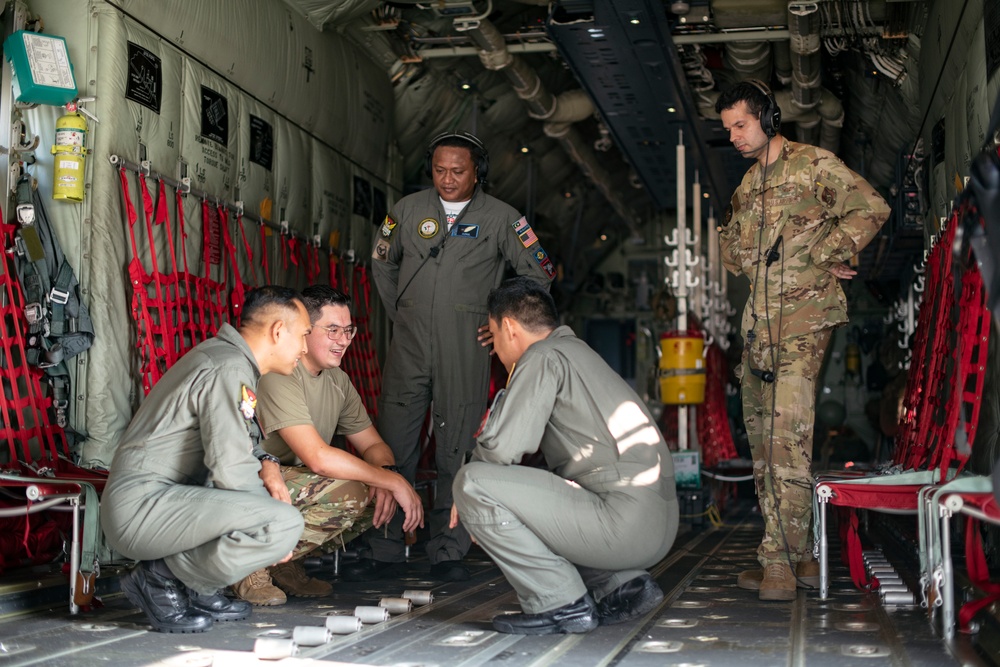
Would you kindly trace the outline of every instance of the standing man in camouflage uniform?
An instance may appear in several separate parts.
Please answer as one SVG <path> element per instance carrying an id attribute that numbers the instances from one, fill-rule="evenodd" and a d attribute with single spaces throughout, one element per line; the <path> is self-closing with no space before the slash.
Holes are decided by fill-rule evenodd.
<path id="1" fill-rule="evenodd" d="M 142 561 L 121 577 L 121 587 L 128 600 L 143 610 L 154 629 L 163 632 L 199 632 L 209 629 L 215 621 L 241 620 L 250 615 L 250 606 L 242 601 L 232 601 L 219 594 L 219 589 L 268 564 L 287 559 L 302 532 L 303 520 L 295 509 L 270 497 L 262 482 L 279 475 L 278 466 L 264 459 L 256 413 L 258 378 L 265 373 L 291 374 L 304 350 L 310 327 L 307 311 L 294 290 L 266 285 L 247 293 L 239 331 L 224 323 L 215 337 L 199 344 L 170 368 L 146 397 L 118 444 L 101 502 L 101 523 L 109 544 L 125 556 Z"/>
<path id="2" fill-rule="evenodd" d="M 398 472 L 393 455 L 371 422 L 360 397 L 346 373 L 338 368 L 358 329 L 352 322 L 349 296 L 327 285 L 312 285 L 303 291 L 302 299 L 309 313 L 313 331 L 306 337 L 307 350 L 292 375 L 268 374 L 261 379 L 258 390 L 258 411 L 266 438 L 263 444 L 268 459 L 280 464 L 283 482 L 268 488 L 274 498 L 292 503 L 302 514 L 306 525 L 290 561 L 253 572 L 233 587 L 238 597 L 261 606 L 284 604 L 287 594 L 302 597 L 318 597 L 331 593 L 331 584 L 308 576 L 300 559 L 330 542 L 337 548 L 370 527 L 379 528 L 386 525 L 400 507 L 405 515 L 404 531 L 423 525 L 423 511 L 420 496 Z M 334 435 L 343 435 L 359 456 L 333 446 Z"/>
<path id="3" fill-rule="evenodd" d="M 730 272 L 748 276 L 752 292 L 741 321 L 746 343 L 740 369 L 744 418 L 754 460 L 754 477 L 766 531 L 757 555 L 763 570 L 747 570 L 738 576 L 739 587 L 758 590 L 761 600 L 794 600 L 797 580 L 808 586 L 818 586 L 818 568 L 813 558 L 809 537 L 813 480 L 810 472 L 815 405 L 815 384 L 833 328 L 848 322 L 845 294 L 838 281 L 857 275 L 845 262 L 858 254 L 874 237 L 889 215 L 889 206 L 868 183 L 827 150 L 790 141 L 780 135 L 780 110 L 766 84 L 753 80 L 738 83 L 720 96 L 715 106 L 735 148 L 745 157 L 756 160 L 732 197 L 726 225 L 720 236 L 722 262 Z"/>
<path id="4" fill-rule="evenodd" d="M 470 575 L 460 561 L 472 545 L 464 528 L 448 528 L 453 478 L 467 452 L 475 446 L 474 435 L 486 406 L 490 368 L 486 308 L 487 294 L 501 281 L 508 266 L 546 287 L 555 275 L 554 266 L 526 219 L 510 206 L 483 192 L 489 166 L 487 150 L 479 139 L 467 132 L 437 136 L 427 150 L 427 170 L 435 187 L 412 194 L 398 201 L 382 226 L 372 253 L 374 278 L 384 307 L 395 325 L 383 376 L 383 391 L 379 403 L 379 427 L 406 479 L 413 483 L 420 454 L 419 434 L 431 403 L 437 478 L 434 506 L 429 516 L 431 538 L 426 546 L 433 577 L 447 581 L 465 580 Z M 371 557 L 343 570 L 346 577 L 374 578 L 404 559 L 403 534 L 398 520 L 391 523 L 387 539 L 370 539 Z"/>

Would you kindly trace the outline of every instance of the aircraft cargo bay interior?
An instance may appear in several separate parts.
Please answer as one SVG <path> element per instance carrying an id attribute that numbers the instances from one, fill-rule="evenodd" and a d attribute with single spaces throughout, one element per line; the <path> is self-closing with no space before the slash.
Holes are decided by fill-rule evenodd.
<path id="1" fill-rule="evenodd" d="M 1000 297 L 1000 2 L 977 0 L 3 0 L 0 82 L 0 243 L 0 666 L 55 665 L 707 666 L 1000 665 L 1000 373 L 995 346 Z"/>

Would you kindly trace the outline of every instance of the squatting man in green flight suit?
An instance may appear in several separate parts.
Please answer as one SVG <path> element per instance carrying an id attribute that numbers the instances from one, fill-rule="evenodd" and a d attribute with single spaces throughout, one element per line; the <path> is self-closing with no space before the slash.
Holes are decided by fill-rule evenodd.
<path id="1" fill-rule="evenodd" d="M 787 140 L 780 133 L 780 108 L 764 82 L 749 80 L 738 83 L 718 97 L 716 108 L 735 148 L 745 157 L 755 160 L 732 197 L 720 239 L 722 262 L 731 273 L 748 276 L 752 292 L 745 307 L 741 328 L 746 340 L 738 375 L 741 379 L 744 419 L 754 462 L 754 478 L 765 529 L 757 557 L 762 567 L 738 574 L 738 587 L 757 591 L 761 600 L 795 600 L 797 585 L 818 586 L 819 569 L 812 555 L 810 535 L 813 480 L 810 472 L 815 408 L 815 385 L 833 328 L 848 322 L 846 296 L 838 280 L 853 278 L 857 272 L 845 263 L 857 254 L 874 238 L 890 213 L 886 202 L 869 184 L 828 150 Z"/>
<path id="2" fill-rule="evenodd" d="M 471 547 L 469 537 L 463 527 L 448 529 L 453 476 L 475 444 L 474 434 L 487 404 L 490 369 L 485 304 L 489 290 L 499 285 L 507 268 L 547 286 L 555 274 L 554 266 L 527 220 L 512 207 L 482 191 L 490 167 L 486 148 L 479 139 L 468 133 L 448 133 L 431 140 L 425 162 L 435 186 L 399 199 L 378 232 L 372 255 L 372 271 L 381 300 L 394 326 L 384 370 L 377 428 L 390 447 L 404 476 L 413 484 L 420 455 L 420 432 L 431 404 L 435 446 L 436 494 L 428 518 L 430 536 L 426 547 L 432 578 L 458 582 L 470 576 L 461 560 Z M 388 538 L 370 536 L 364 559 L 341 570 L 346 579 L 368 579 L 384 577 L 406 559 L 399 516 L 389 525 Z"/>
<path id="3" fill-rule="evenodd" d="M 510 373 L 506 389 L 498 396 L 482 425 L 471 460 L 459 470 L 454 483 L 450 526 L 463 525 L 500 568 L 517 594 L 523 613 L 495 616 L 492 624 L 499 632 L 535 635 L 588 632 L 600 624 L 620 623 L 646 614 L 660 604 L 664 593 L 645 570 L 665 557 L 676 536 L 679 520 L 672 457 L 646 406 L 624 380 L 566 326 L 559 326 L 554 301 L 546 290 L 531 280 L 515 277 L 491 292 L 487 303 L 494 351 Z M 516 465 L 524 454 L 542 452 L 549 470 Z"/>
<path id="4" fill-rule="evenodd" d="M 256 387 L 262 373 L 291 374 L 305 350 L 305 339 L 310 330 L 308 314 L 296 291 L 282 287 L 267 286 L 252 290 L 246 296 L 239 331 L 224 323 L 215 337 L 195 346 L 168 370 L 144 400 L 118 445 L 101 503 L 101 522 L 109 545 L 123 555 L 141 562 L 121 577 L 121 587 L 128 600 L 144 612 L 154 629 L 163 632 L 200 632 L 209 629 L 214 621 L 234 621 L 250 616 L 250 604 L 224 597 L 218 591 L 261 567 L 289 558 L 303 530 L 303 520 L 297 508 L 270 497 L 263 484 L 261 434 L 256 415 Z M 276 464 L 264 462 L 272 474 L 278 474 Z"/>
<path id="5" fill-rule="evenodd" d="M 302 597 L 320 597 L 332 592 L 330 583 L 307 575 L 301 558 L 317 551 L 340 547 L 369 528 L 382 529 L 400 509 L 404 515 L 403 530 L 411 530 L 423 525 L 423 509 L 420 496 L 398 472 L 393 454 L 372 424 L 357 390 L 340 365 L 357 331 L 350 310 L 351 299 L 343 292 L 327 285 L 313 285 L 304 289 L 301 296 L 312 321 L 312 331 L 307 337 L 307 350 L 292 375 L 269 374 L 261 378 L 258 390 L 258 413 L 266 437 L 262 446 L 273 460 L 281 464 L 281 474 L 263 481 L 274 498 L 292 503 L 304 516 L 305 528 L 290 561 L 254 572 L 233 587 L 238 597 L 261 606 L 284 604 L 287 594 Z M 358 456 L 334 445 L 334 435 L 342 435 Z"/>

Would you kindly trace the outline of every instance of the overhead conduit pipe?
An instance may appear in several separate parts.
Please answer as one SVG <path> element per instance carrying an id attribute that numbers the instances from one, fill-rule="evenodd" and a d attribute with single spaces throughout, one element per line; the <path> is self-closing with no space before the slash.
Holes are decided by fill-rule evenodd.
<path id="1" fill-rule="evenodd" d="M 792 65 L 792 103 L 803 109 L 813 109 L 820 101 L 821 73 L 820 38 L 820 16 L 817 2 L 807 2 L 793 1 L 788 3 L 788 24 L 790 35 L 790 45 Z"/>
<path id="2" fill-rule="evenodd" d="M 568 91 L 557 97 L 546 89 L 537 73 L 528 64 L 508 51 L 504 37 L 492 23 L 485 19 L 456 21 L 456 30 L 468 34 L 478 49 L 481 62 L 488 69 L 504 73 L 517 94 L 527 104 L 529 117 L 545 121 L 544 130 L 546 135 L 558 140 L 565 152 L 602 194 L 619 216 L 629 224 L 634 222 L 635 214 L 615 190 L 609 175 L 593 152 L 571 124 L 591 116 L 594 109 L 583 90 Z"/>

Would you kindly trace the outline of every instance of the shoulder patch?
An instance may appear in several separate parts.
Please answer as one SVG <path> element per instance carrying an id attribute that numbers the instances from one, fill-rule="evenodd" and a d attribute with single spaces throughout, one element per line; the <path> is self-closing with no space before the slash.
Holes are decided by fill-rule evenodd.
<path id="1" fill-rule="evenodd" d="M 523 216 L 511 224 L 514 230 L 523 246 L 527 248 L 538 242 L 537 237 L 524 216 Z"/>
<path id="2" fill-rule="evenodd" d="M 556 274 L 555 267 L 551 259 L 547 254 L 545 250 L 540 247 L 531 255 L 550 279 L 554 278 Z"/>
<path id="3" fill-rule="evenodd" d="M 385 219 L 381 228 L 381 235 L 388 238 L 392 236 L 393 232 L 397 225 L 397 223 L 390 215 L 386 215 Z"/>
<path id="4" fill-rule="evenodd" d="M 836 189 L 828 185 L 818 183 L 822 188 L 820 195 L 821 200 L 826 208 L 831 208 L 836 204 L 837 198 L 837 193 Z"/>
<path id="5" fill-rule="evenodd" d="M 390 243 L 388 239 L 384 238 L 379 238 L 373 251 L 372 259 L 383 262 L 387 261 L 388 251 L 390 247 Z"/>
<path id="6" fill-rule="evenodd" d="M 246 420 L 252 420 L 255 415 L 255 410 L 257 402 L 257 398 L 253 390 L 242 384 L 241 397 L 241 401 L 239 407 L 242 414 Z"/>

